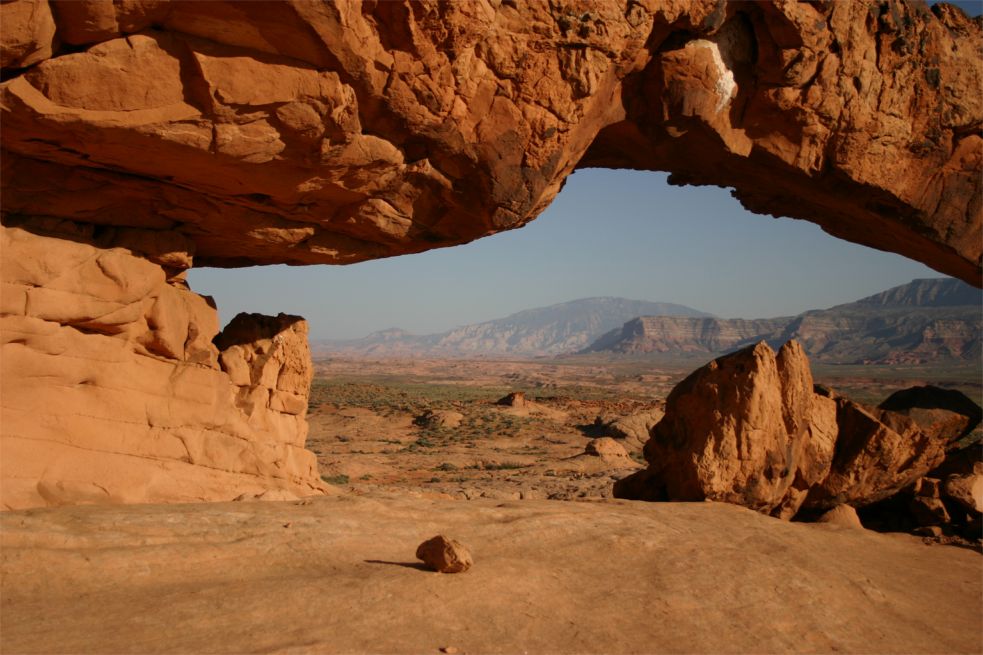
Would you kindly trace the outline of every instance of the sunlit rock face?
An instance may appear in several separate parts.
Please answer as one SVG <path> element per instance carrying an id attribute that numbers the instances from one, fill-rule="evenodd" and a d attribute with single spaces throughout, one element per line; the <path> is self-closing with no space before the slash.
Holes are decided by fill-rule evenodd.
<path id="1" fill-rule="evenodd" d="M 274 2 L 131 0 L 16 0 L 0 4 L 0 116 L 4 226 L 2 504 L 8 507 L 81 502 L 213 499 L 266 489 L 319 490 L 314 459 L 304 448 L 303 324 L 284 322 L 285 338 L 268 333 L 221 356 L 211 341 L 219 330 L 213 306 L 187 289 L 180 272 L 191 266 L 347 263 L 454 245 L 525 224 L 544 210 L 576 167 L 599 166 L 671 171 L 673 183 L 728 185 L 752 211 L 810 219 L 837 236 L 903 254 L 979 286 L 981 249 L 981 26 L 953 8 L 900 1 L 815 3 L 682 0 L 530 2 L 526 0 Z M 285 389 L 266 372 L 267 363 L 291 381 Z"/>
<path id="2" fill-rule="evenodd" d="M 0 444 L 0 509 L 85 503 L 232 500 L 239 495 L 281 489 L 300 496 L 323 492 L 314 454 L 305 449 L 307 400 L 312 370 L 305 323 L 299 317 L 240 315 L 220 334 L 212 301 L 189 291 L 183 281 L 182 256 L 157 235 L 130 229 L 93 229 L 64 221 L 39 220 L 0 229 L 3 280 L 0 322 L 0 408 L 3 417 Z"/>
<path id="3" fill-rule="evenodd" d="M 828 510 L 844 504 L 859 508 L 893 496 L 933 470 L 945 459 L 946 447 L 960 432 L 923 426 L 905 414 L 866 407 L 814 385 L 809 362 L 800 344 L 790 340 L 776 353 L 764 342 L 721 357 L 693 372 L 668 395 L 664 418 L 652 428 L 643 452 L 650 466 L 614 484 L 616 497 L 662 501 L 700 501 L 706 499 L 737 504 L 787 520 L 801 510 Z M 975 407 L 964 395 L 965 404 Z"/>
<path id="4" fill-rule="evenodd" d="M 979 285 L 981 210 L 980 178 L 983 63 L 980 25 L 954 8 L 907 1 L 810 3 L 655 0 L 627 2 L 495 0 L 464 2 L 137 2 L 20 0 L 4 4 L 2 108 L 5 212 L 181 232 L 192 242 L 200 265 L 232 266 L 261 263 L 345 263 L 457 244 L 527 223 L 546 207 L 576 166 L 602 166 L 671 171 L 674 182 L 733 186 L 738 199 L 752 211 L 808 219 L 841 237 L 915 258 L 943 271 Z"/>

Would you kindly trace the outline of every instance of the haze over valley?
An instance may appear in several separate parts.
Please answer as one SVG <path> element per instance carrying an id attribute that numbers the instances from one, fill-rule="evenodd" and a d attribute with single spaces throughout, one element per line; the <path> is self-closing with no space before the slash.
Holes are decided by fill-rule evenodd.
<path id="1" fill-rule="evenodd" d="M 811 358 L 824 363 L 861 364 L 973 363 L 980 359 L 982 305 L 980 291 L 952 278 L 933 278 L 914 281 L 850 303 L 826 309 L 811 310 L 795 317 L 751 319 L 722 319 L 683 305 L 610 298 L 589 298 L 520 312 L 498 320 L 463 326 L 440 334 L 414 335 L 396 327 L 355 340 L 312 340 L 314 354 L 372 357 L 536 357 L 596 353 L 605 353 L 624 356 L 711 357 L 764 340 L 777 347 L 791 339 L 799 340 Z"/>

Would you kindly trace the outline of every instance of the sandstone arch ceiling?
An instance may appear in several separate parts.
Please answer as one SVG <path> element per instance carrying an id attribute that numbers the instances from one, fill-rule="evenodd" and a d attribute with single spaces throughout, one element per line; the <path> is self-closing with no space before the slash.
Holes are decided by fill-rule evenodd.
<path id="1" fill-rule="evenodd" d="M 4 79 L 2 86 L 3 206 L 7 225 L 52 218 L 166 232 L 170 266 L 214 265 L 345 263 L 457 244 L 529 222 L 549 203 L 576 167 L 603 166 L 671 171 L 672 182 L 734 186 L 736 197 L 752 211 L 811 220 L 836 236 L 902 254 L 979 286 L 981 282 L 981 120 L 983 116 L 983 41 L 980 24 L 951 7 L 904 0 L 840 2 L 645 0 L 614 2 L 501 0 L 390 2 L 169 2 L 165 0 L 18 1 L 2 4 Z"/>

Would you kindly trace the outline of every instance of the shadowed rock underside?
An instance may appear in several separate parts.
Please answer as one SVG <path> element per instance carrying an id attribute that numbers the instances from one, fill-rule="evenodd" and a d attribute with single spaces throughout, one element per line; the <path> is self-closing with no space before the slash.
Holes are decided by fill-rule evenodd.
<path id="1" fill-rule="evenodd" d="M 980 24 L 954 8 L 901 0 L 820 3 L 669 0 L 618 2 L 491 0 L 468 2 L 140 2 L 20 0 L 3 4 L 4 213 L 175 231 L 187 236 L 199 264 L 222 266 L 274 263 L 345 263 L 448 246 L 526 224 L 546 207 L 574 168 L 592 166 L 671 171 L 673 183 L 727 185 L 751 211 L 813 220 L 838 237 L 901 253 L 979 286 L 981 209 L 980 177 L 983 64 Z"/>

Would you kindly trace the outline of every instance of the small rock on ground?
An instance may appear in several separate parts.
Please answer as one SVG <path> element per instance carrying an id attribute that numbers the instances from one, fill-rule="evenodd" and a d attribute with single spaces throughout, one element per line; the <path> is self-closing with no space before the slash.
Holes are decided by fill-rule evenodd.
<path id="1" fill-rule="evenodd" d="M 845 527 L 859 529 L 864 529 L 862 524 L 855 509 L 849 505 L 841 504 L 829 510 L 817 519 L 817 523 L 828 523 Z"/>
<path id="2" fill-rule="evenodd" d="M 432 570 L 442 573 L 458 573 L 467 571 L 473 565 L 473 558 L 468 548 L 456 540 L 450 539 L 442 535 L 438 535 L 420 544 L 416 552 L 416 557 L 421 560 Z"/>

